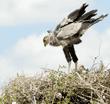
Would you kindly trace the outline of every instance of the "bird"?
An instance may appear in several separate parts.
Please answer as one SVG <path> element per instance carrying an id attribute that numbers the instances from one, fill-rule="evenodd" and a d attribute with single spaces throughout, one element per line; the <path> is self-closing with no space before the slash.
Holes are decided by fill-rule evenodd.
<path id="1" fill-rule="evenodd" d="M 92 18 L 97 15 L 97 9 L 92 10 L 88 12 L 86 12 L 86 6 L 87 8 L 89 4 L 85 3 L 80 7 L 80 8 L 75 10 L 72 12 L 66 17 L 64 17 L 64 18 L 56 27 L 54 31 L 50 30 L 46 31 L 48 32 L 48 36 L 47 34 L 43 39 L 43 41 L 45 48 L 49 43 L 49 45 L 57 47 L 60 46 L 62 46 L 65 57 L 68 63 L 68 73 L 66 74 L 70 74 L 70 70 L 71 62 L 72 59 L 75 64 L 75 72 L 77 72 L 78 58 L 75 51 L 74 46 L 75 45 L 79 44 L 83 41 L 80 38 L 91 26 L 99 22 L 100 21 L 102 21 L 106 16 L 107 18 L 108 14 L 103 14 L 99 17 L 95 19 L 96 18 Z"/>

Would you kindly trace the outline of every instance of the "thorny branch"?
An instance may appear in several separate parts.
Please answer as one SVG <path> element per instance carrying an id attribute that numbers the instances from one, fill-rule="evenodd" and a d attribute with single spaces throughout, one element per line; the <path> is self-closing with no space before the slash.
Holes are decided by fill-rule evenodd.
<path id="1" fill-rule="evenodd" d="M 8 103 L 10 101 L 16 100 L 18 101 L 22 100 L 21 103 L 25 103 L 30 102 L 28 101 L 35 102 L 35 100 L 37 104 L 41 104 L 44 100 L 49 103 L 49 102 L 54 103 L 58 102 L 54 99 L 58 98 L 59 99 L 61 97 L 57 97 L 60 92 L 60 94 L 62 99 L 65 100 L 62 91 L 68 92 L 67 93 L 74 98 L 76 96 L 85 101 L 86 103 L 89 99 L 91 103 L 95 101 L 100 103 L 101 104 L 109 104 L 110 102 L 109 97 L 110 99 L 110 75 L 108 71 L 110 70 L 109 68 L 105 73 L 102 69 L 105 68 L 107 68 L 107 66 L 105 67 L 104 66 L 102 61 L 99 66 L 101 67 L 97 70 L 99 70 L 97 73 L 93 71 L 94 72 L 90 73 L 89 72 L 85 74 L 80 74 L 76 72 L 75 76 L 74 74 L 67 75 L 65 72 L 60 71 L 61 66 L 58 71 L 51 69 L 42 68 L 44 71 L 44 73 L 43 72 L 39 75 L 38 76 L 38 72 L 36 76 L 28 77 L 25 75 L 21 75 L 17 74 L 17 78 L 14 79 L 9 82 L 8 86 L 2 89 L 2 94 L 6 93 L 5 88 L 7 88 L 7 94 L 1 96 L 4 100 L 6 96 L 7 98 L 7 95 L 12 96 L 17 96 L 15 99 L 11 97 L 11 98 L 5 101 Z M 46 76 L 44 78 L 42 74 L 46 74 Z M 43 99 L 39 100 L 41 96 L 42 94 L 42 98 Z M 73 101 L 75 102 L 79 102 L 74 99 Z M 14 93 L 13 94 L 15 88 L 16 92 Z M 49 73 L 48 75 L 45 73 Z M 94 67 L 93 69 L 90 70 L 94 70 Z M 44 104 L 46 104 L 45 102 Z M 20 97 L 21 96 L 23 97 Z"/>

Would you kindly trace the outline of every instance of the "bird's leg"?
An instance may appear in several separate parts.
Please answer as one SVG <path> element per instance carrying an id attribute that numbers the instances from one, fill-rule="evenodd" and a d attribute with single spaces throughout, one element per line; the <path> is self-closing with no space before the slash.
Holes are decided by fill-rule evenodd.
<path id="1" fill-rule="evenodd" d="M 81 80 L 83 80 L 77 71 L 77 67 L 78 61 L 76 61 L 75 64 L 75 72 Z"/>
<path id="2" fill-rule="evenodd" d="M 77 72 L 77 67 L 78 61 L 76 61 L 75 64 L 75 72 Z"/>
<path id="3" fill-rule="evenodd" d="M 68 74 L 70 74 L 70 70 L 71 62 L 70 60 L 68 63 Z"/>

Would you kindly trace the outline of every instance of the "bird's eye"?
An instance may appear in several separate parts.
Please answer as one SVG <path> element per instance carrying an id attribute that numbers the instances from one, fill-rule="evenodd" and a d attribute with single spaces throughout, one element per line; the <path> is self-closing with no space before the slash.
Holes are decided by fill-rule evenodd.
<path id="1" fill-rule="evenodd" d="M 45 40 L 42 41 L 45 42 Z"/>

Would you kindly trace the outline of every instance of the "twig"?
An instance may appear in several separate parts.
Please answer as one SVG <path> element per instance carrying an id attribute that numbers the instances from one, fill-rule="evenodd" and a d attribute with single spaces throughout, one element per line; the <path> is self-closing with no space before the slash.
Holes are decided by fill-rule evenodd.
<path id="1" fill-rule="evenodd" d="M 101 44 L 102 42 L 100 38 L 99 38 L 101 42 L 99 48 L 99 54 L 95 57 L 94 58 L 93 64 L 90 70 L 92 69 L 95 64 L 96 59 L 100 56 L 100 50 Z"/>

